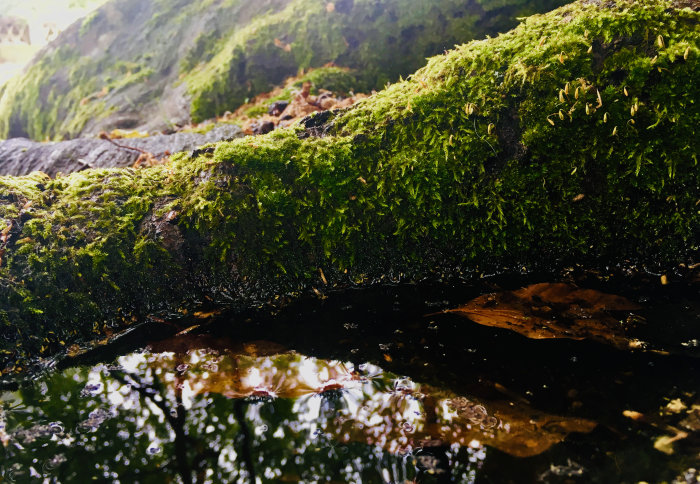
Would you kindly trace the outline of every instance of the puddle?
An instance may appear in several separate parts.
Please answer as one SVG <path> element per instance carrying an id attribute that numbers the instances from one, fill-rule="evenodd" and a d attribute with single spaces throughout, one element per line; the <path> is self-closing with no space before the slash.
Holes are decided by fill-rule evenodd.
<path id="1" fill-rule="evenodd" d="M 631 315 L 651 326 L 663 314 L 666 327 L 677 327 L 667 347 L 686 351 L 627 352 L 593 340 L 530 339 L 506 329 L 468 323 L 463 317 L 442 310 L 459 307 L 479 294 L 467 294 L 462 289 L 386 288 L 296 306 L 273 315 L 249 314 L 224 317 L 211 327 L 153 342 L 144 350 L 106 349 L 0 393 L 0 476 L 2 482 L 306 482 L 419 483 L 520 482 L 697 482 L 700 467 L 700 362 L 691 349 L 671 342 L 685 342 L 697 323 L 697 301 L 662 298 Z"/>

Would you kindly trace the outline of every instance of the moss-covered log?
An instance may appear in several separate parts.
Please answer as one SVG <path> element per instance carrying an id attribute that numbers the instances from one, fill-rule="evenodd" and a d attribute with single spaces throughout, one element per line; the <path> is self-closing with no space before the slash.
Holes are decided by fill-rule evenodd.
<path id="1" fill-rule="evenodd" d="M 478 268 L 580 262 L 603 265 L 631 261 L 668 267 L 697 258 L 700 241 L 700 184 L 698 164 L 700 13 L 668 1 L 618 2 L 581 1 L 527 21 L 509 34 L 461 46 L 429 61 L 425 68 L 348 110 L 322 113 L 307 119 L 302 126 L 217 145 L 214 151 L 178 155 L 171 165 L 146 169 L 92 170 L 52 180 L 38 173 L 22 178 L 0 178 L 0 326 L 3 372 L 30 356 L 57 354 L 64 345 L 151 317 L 172 318 L 208 304 L 244 307 L 288 294 L 377 281 L 476 274 Z"/>
<path id="2" fill-rule="evenodd" d="M 235 0 L 208 1 L 112 0 L 88 17 L 74 24 L 40 54 L 24 74 L 11 81 L 0 93 L 0 138 L 23 136 L 38 140 L 73 137 L 116 128 L 151 130 L 201 120 L 232 111 L 250 97 L 265 92 L 300 70 L 333 62 L 345 67 L 358 68 L 356 89 L 379 88 L 422 66 L 426 57 L 441 53 L 459 43 L 508 30 L 516 25 L 516 18 L 563 5 L 567 0 L 336 0 L 270 0 L 263 2 Z"/>

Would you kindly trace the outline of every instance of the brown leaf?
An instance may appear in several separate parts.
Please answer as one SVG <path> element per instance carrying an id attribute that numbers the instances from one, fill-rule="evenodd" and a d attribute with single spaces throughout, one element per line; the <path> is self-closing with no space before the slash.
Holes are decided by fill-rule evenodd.
<path id="1" fill-rule="evenodd" d="M 291 52 L 291 45 L 284 42 L 277 38 L 275 38 L 274 41 L 274 45 L 280 48 L 286 52 Z"/>
<path id="2" fill-rule="evenodd" d="M 640 309 L 640 306 L 620 296 L 603 293 L 592 289 L 582 289 L 570 284 L 560 283 L 542 283 L 529 286 L 520 290 L 489 294 L 478 297 L 465 305 L 445 312 L 462 315 L 479 324 L 509 329 L 533 339 L 544 339 L 548 338 L 591 339 L 621 348 L 639 347 L 640 342 L 628 338 L 617 318 L 612 316 L 608 311 L 629 311 Z"/>

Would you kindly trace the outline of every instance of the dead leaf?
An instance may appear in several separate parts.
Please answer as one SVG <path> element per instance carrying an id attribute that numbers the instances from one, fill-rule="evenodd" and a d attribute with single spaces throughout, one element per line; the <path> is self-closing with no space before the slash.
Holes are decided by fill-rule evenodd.
<path id="1" fill-rule="evenodd" d="M 291 45 L 284 42 L 277 38 L 275 38 L 274 41 L 274 45 L 280 48 L 286 52 L 291 52 Z"/>
<path id="2" fill-rule="evenodd" d="M 665 408 L 666 412 L 678 414 L 687 409 L 687 407 L 680 398 L 675 398 L 677 399 L 672 400 L 667 404 Z"/>
<path id="3" fill-rule="evenodd" d="M 664 435 L 660 437 L 658 437 L 654 443 L 654 448 L 668 455 L 670 455 L 674 453 L 673 445 L 672 444 L 677 441 L 689 437 L 687 433 L 682 431 L 678 431 L 675 436 Z"/>
<path id="4" fill-rule="evenodd" d="M 644 414 L 641 413 L 636 411 L 630 410 L 624 410 L 623 412 L 623 416 L 624 416 L 631 419 L 637 421 L 641 421 L 645 419 Z"/>
<path id="5" fill-rule="evenodd" d="M 604 293 L 590 289 L 582 289 L 570 284 L 562 283 L 540 283 L 519 290 L 483 295 L 456 309 L 447 310 L 446 312 L 464 316 L 481 325 L 510 329 L 532 339 L 565 338 L 578 340 L 591 339 L 625 349 L 633 347 L 636 340 L 631 340 L 625 335 L 624 328 L 616 317 L 611 316 L 608 311 L 633 311 L 641 307 L 623 297 Z"/>
<path id="6" fill-rule="evenodd" d="M 208 319 L 214 316 L 221 314 L 221 310 L 215 310 L 213 311 L 198 311 L 193 313 L 193 316 L 199 319 Z"/>

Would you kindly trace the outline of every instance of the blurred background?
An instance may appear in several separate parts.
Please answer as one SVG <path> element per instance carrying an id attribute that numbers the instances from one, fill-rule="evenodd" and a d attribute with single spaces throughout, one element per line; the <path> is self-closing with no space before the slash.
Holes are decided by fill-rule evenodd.
<path id="1" fill-rule="evenodd" d="M 60 32 L 77 19 L 86 15 L 106 1 L 102 0 L 0 0 L 0 86 L 4 85 L 8 79 L 21 70 L 34 54 L 49 42 L 56 38 Z"/>

